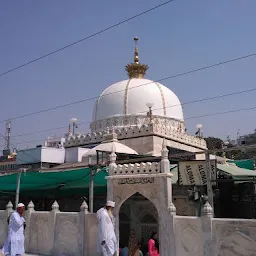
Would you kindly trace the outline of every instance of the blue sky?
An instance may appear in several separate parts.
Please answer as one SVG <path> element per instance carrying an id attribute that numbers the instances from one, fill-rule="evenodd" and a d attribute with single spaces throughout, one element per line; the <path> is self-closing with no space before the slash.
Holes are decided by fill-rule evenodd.
<path id="1" fill-rule="evenodd" d="M 154 11 L 52 56 L 21 69 L 0 77 L 1 96 L 0 107 L 0 120 L 21 115 L 50 107 L 99 95 L 105 88 L 115 82 L 126 79 L 124 66 L 133 60 L 133 36 L 139 36 L 140 61 L 150 66 L 146 77 L 155 80 L 225 60 L 256 52 L 255 15 L 256 1 L 222 0 L 211 1 L 207 0 L 176 0 L 171 3 Z M 39 1 L 26 0 L 22 1 L 1 1 L 0 6 L 0 30 L 1 34 L 0 55 L 0 73 L 40 56 L 152 7 L 164 1 L 137 1 L 133 0 L 127 1 L 114 0 L 108 1 L 57 0 L 53 1 Z M 174 91 L 183 103 L 190 101 L 256 87 L 256 57 L 204 71 L 164 81 L 163 84 Z M 94 100 L 38 115 L 15 120 L 12 125 L 12 136 L 68 125 L 70 118 L 77 117 L 82 122 L 91 121 Z M 196 124 L 201 122 L 204 126 L 205 136 L 214 136 L 224 138 L 228 135 L 235 138 L 237 130 L 240 129 L 241 134 L 253 131 L 256 127 L 254 119 L 256 111 L 248 111 L 217 116 L 186 120 L 188 131 L 194 133 Z M 251 92 L 221 99 L 187 105 L 183 106 L 185 118 L 236 109 L 256 106 L 255 100 L 256 92 Z M 41 142 L 27 143 L 21 142 L 40 140 L 53 135 L 59 136 L 66 132 L 66 128 L 54 131 L 13 138 L 12 144 L 21 143 L 18 147 L 31 147 Z M 79 132 L 88 132 L 88 125 L 79 126 Z M 0 123 L 0 132 L 4 134 L 4 123 Z M 5 143 L 1 138 L 0 147 Z"/>

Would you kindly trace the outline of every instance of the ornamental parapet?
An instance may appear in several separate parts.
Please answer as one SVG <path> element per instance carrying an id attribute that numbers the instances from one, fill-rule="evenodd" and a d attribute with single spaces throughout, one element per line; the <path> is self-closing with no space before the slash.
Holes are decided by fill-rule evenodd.
<path id="1" fill-rule="evenodd" d="M 160 173 L 160 164 L 157 162 L 149 162 L 145 163 L 141 163 L 129 164 L 125 164 L 121 165 L 121 164 L 118 165 L 114 168 L 113 173 L 115 175 L 125 175 L 144 174 L 155 174 Z"/>
<path id="2" fill-rule="evenodd" d="M 202 149 L 206 149 L 206 141 L 202 138 L 190 135 L 185 132 L 185 127 L 183 122 L 177 120 L 160 117 L 154 117 L 150 123 L 146 123 L 146 122 L 141 125 L 137 125 L 117 126 L 110 126 L 105 129 L 107 130 L 99 131 L 93 131 L 87 134 L 78 134 L 68 137 L 64 145 L 66 147 L 71 147 L 87 145 L 98 144 L 102 142 L 106 133 L 111 133 L 112 127 L 117 136 L 117 140 L 153 135 L 163 137 L 167 139 L 172 140 Z M 147 119 L 144 117 L 145 121 Z"/>
<path id="3" fill-rule="evenodd" d="M 153 115 L 151 119 L 148 117 L 144 115 L 126 115 L 122 116 L 116 116 L 101 120 L 93 121 L 90 126 L 92 132 L 99 132 L 104 131 L 113 127 L 117 128 L 130 127 L 140 127 L 144 125 L 154 124 L 155 125 L 165 126 L 173 130 L 186 132 L 185 131 L 185 125 L 183 121 L 174 118 L 170 118 L 156 115 Z"/>

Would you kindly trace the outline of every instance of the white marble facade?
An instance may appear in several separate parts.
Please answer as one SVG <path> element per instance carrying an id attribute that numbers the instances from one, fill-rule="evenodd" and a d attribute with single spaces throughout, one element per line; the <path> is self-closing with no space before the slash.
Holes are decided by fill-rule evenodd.
<path id="1" fill-rule="evenodd" d="M 157 208 L 157 216 L 159 224 L 159 228 L 161 249 L 161 256 L 204 256 L 252 256 L 256 255 L 256 220 L 226 219 L 215 219 L 212 215 L 212 209 L 207 201 L 202 211 L 202 217 L 198 217 L 176 216 L 176 211 L 175 206 L 171 203 L 167 208 L 167 210 L 163 208 L 163 212 Z M 25 233 L 25 244 L 26 252 L 30 253 L 54 256 L 60 255 L 79 256 L 100 256 L 97 252 L 97 219 L 96 214 L 89 214 L 86 203 L 82 203 L 80 212 L 72 213 L 58 211 L 58 204 L 55 202 L 50 212 L 39 212 L 35 211 L 32 203 L 29 204 L 25 215 L 27 226 Z M 7 234 L 7 216 L 13 212 L 10 202 L 6 210 L 0 211 L 1 220 L 0 225 L 0 247 L 2 246 Z M 149 189 L 149 192 L 144 196 L 156 198 L 159 190 Z M 158 207 L 162 205 L 166 200 L 157 203 L 156 199 L 151 201 Z M 122 195 L 129 196 L 124 190 Z M 119 207 L 122 200 L 117 201 Z M 161 184 L 161 178 L 156 184 Z M 134 214 L 138 214 L 134 208 Z M 154 210 L 148 210 L 154 214 Z"/>
<path id="2" fill-rule="evenodd" d="M 179 216 L 176 215 L 176 208 L 172 202 L 172 176 L 169 172 L 169 168 L 168 151 L 164 145 L 162 149 L 162 158 L 159 164 L 151 163 L 136 165 L 129 165 L 117 166 L 115 162 L 116 157 L 115 152 L 111 153 L 110 158 L 111 162 L 109 166 L 108 187 L 108 199 L 116 201 L 115 215 L 116 219 L 116 233 L 119 238 L 119 218 L 122 214 L 120 216 L 120 207 L 127 205 L 124 203 L 138 193 L 148 199 L 152 204 L 146 207 L 135 205 L 131 211 L 132 219 L 141 223 L 132 222 L 128 223 L 130 228 L 141 229 L 139 233 L 148 239 L 142 231 L 143 225 L 143 220 L 142 216 L 146 216 L 148 212 L 156 221 L 157 225 L 149 227 L 158 230 L 160 242 L 160 256 L 196 256 L 252 256 L 256 255 L 256 220 L 220 219 L 213 218 L 213 210 L 207 201 L 203 208 L 201 217 Z M 48 212 L 38 212 L 34 210 L 34 205 L 30 201 L 25 216 L 27 227 L 25 233 L 25 244 L 26 252 L 46 255 L 97 256 L 97 218 L 95 213 L 88 213 L 88 205 L 84 202 L 81 206 L 80 212 L 69 213 L 59 211 L 59 207 L 56 201 L 52 206 L 52 211 Z M 0 211 L 0 246 L 2 245 L 7 234 L 7 218 L 12 212 L 12 204 L 8 203 L 6 210 Z M 146 225 L 146 233 L 148 230 L 148 226 Z M 134 214 L 138 217 L 134 219 Z"/>
<path id="3" fill-rule="evenodd" d="M 160 156 L 163 138 L 165 138 L 167 146 L 173 148 L 190 152 L 197 152 L 206 149 L 206 143 L 204 139 L 194 136 L 187 134 L 183 129 L 183 123 L 181 128 L 175 128 L 171 126 L 167 126 L 164 122 L 165 121 L 154 116 L 153 120 L 161 120 L 162 122 L 156 121 L 158 122 L 152 121 L 154 122 L 148 124 L 144 124 L 140 126 L 136 125 L 132 126 L 116 127 L 110 127 L 104 130 L 100 131 L 93 131 L 87 134 L 79 134 L 71 135 L 66 138 L 65 147 L 71 147 L 86 146 L 96 145 L 103 142 L 105 133 L 114 132 L 117 136 L 118 141 L 123 144 L 131 148 L 140 154 L 146 154 L 154 156 Z M 175 120 L 173 122 L 178 125 L 179 121 Z M 171 120 L 169 124 L 172 124 Z"/>
<path id="4" fill-rule="evenodd" d="M 169 147 L 190 152 L 197 152 L 206 149 L 206 141 L 201 137 L 189 135 L 187 132 L 184 119 L 182 105 L 177 95 L 165 86 L 157 82 L 143 78 L 148 67 L 135 62 L 126 66 L 131 71 L 137 72 L 128 72 L 129 79 L 118 82 L 107 87 L 98 98 L 95 103 L 93 114 L 93 119 L 90 126 L 92 132 L 85 134 L 67 134 L 64 146 L 67 148 L 72 147 L 92 147 L 103 142 L 105 134 L 110 130 L 117 134 L 117 138 L 120 142 L 136 151 L 140 154 L 145 155 L 159 156 L 161 152 L 162 139 L 165 138 Z M 135 48 L 135 54 L 138 54 L 137 50 Z M 137 71 L 142 72 L 138 76 Z M 138 55 L 136 55 L 136 60 L 138 60 Z"/>

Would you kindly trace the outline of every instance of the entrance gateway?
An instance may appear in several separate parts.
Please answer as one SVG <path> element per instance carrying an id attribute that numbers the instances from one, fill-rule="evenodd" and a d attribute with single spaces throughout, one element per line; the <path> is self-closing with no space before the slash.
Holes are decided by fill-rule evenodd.
<path id="1" fill-rule="evenodd" d="M 116 205 L 115 210 L 116 221 L 115 226 L 117 238 L 119 242 L 119 215 L 120 209 L 124 202 L 136 193 L 140 194 L 150 201 L 154 205 L 157 210 L 159 231 L 160 253 L 161 256 L 170 256 L 174 250 L 174 237 L 172 232 L 173 228 L 173 215 L 177 212 L 172 202 L 172 180 L 171 182 L 172 175 L 170 172 L 170 164 L 168 158 L 168 151 L 165 144 L 165 140 L 164 139 L 161 153 L 162 157 L 161 162 L 152 162 L 148 163 L 116 165 L 116 156 L 114 147 L 110 155 L 109 175 L 107 178 L 107 200 L 115 201 Z"/>

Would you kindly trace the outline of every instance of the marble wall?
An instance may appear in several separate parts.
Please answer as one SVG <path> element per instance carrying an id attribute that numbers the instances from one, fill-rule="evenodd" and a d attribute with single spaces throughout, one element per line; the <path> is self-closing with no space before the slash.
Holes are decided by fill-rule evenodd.
<path id="1" fill-rule="evenodd" d="M 55 234 L 54 241 L 54 254 L 57 255 L 65 253 L 69 255 L 79 255 L 79 251 L 81 254 L 81 250 L 79 250 L 79 231 L 80 223 L 79 214 L 75 213 L 60 213 L 60 212 L 56 214 L 56 216 L 54 234 Z"/>
<path id="2" fill-rule="evenodd" d="M 3 244 L 4 242 L 4 240 L 7 234 L 7 224 L 6 226 L 8 216 L 7 215 L 5 211 L 1 211 L 0 214 L 0 244 Z"/>
<path id="3" fill-rule="evenodd" d="M 51 251 L 52 246 L 53 248 L 53 243 L 54 231 L 52 228 L 54 224 L 54 220 L 52 214 L 49 212 L 33 212 L 30 217 L 30 224 L 28 230 L 29 234 L 34 234 L 30 236 L 29 235 L 28 251 L 35 253 L 45 254 L 48 255 Z"/>
<path id="4" fill-rule="evenodd" d="M 252 256 L 256 255 L 256 220 L 227 219 L 213 219 L 212 222 L 213 246 L 213 252 L 214 252 L 213 256 Z"/>
<path id="5" fill-rule="evenodd" d="M 96 214 L 92 214 L 88 213 L 88 206 L 84 201 L 80 208 L 80 212 L 60 212 L 58 203 L 55 201 L 52 206 L 52 211 L 47 212 L 37 211 L 34 210 L 34 206 L 32 202 L 29 203 L 25 216 L 27 226 L 25 232 L 25 248 L 26 252 L 35 254 L 61 256 L 97 256 L 97 229 L 98 231 Z M 12 207 L 0 212 L 0 248 L 2 248 L 7 235 L 7 219 L 9 214 L 13 211 Z"/>
<path id="6" fill-rule="evenodd" d="M 2 244 L 3 245 L 8 232 L 8 229 L 7 220 L 10 215 L 13 211 L 13 205 L 10 201 L 6 206 L 6 209 L 4 210 L 0 210 L 0 248 L 2 248 Z"/>
<path id="7" fill-rule="evenodd" d="M 203 256 L 203 243 L 201 235 L 202 235 L 202 229 L 201 222 L 200 218 L 194 217 L 193 217 L 176 216 L 174 219 L 175 239 L 176 255 L 188 256 L 193 255 L 199 256 Z"/>
<path id="8" fill-rule="evenodd" d="M 256 256 L 256 220 L 230 219 L 218 219 L 212 217 L 212 209 L 207 201 L 202 210 L 202 217 L 181 216 L 177 216 L 174 204 L 172 204 L 168 207 L 168 211 L 165 210 L 160 219 L 158 215 L 159 226 L 160 243 L 163 244 L 161 256 L 238 256 Z M 32 201 L 28 206 L 25 216 L 27 227 L 25 233 L 25 244 L 26 252 L 47 255 L 51 255 L 58 256 L 62 255 L 71 256 L 100 256 L 97 252 L 97 238 L 98 224 L 96 214 L 92 214 L 88 213 L 88 207 L 85 202 L 81 206 L 80 212 L 67 213 L 59 211 L 57 202 L 54 203 L 50 212 L 38 212 L 34 210 Z M 12 211 L 11 207 L 7 209 L 0 211 L 0 249 L 2 246 L 7 234 L 7 217 Z M 159 215 L 159 210 L 155 213 Z"/>

